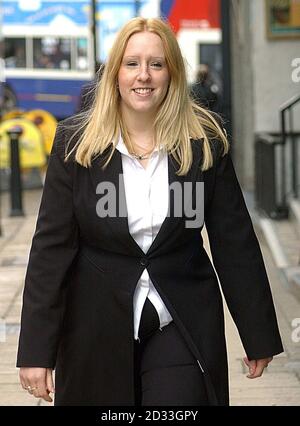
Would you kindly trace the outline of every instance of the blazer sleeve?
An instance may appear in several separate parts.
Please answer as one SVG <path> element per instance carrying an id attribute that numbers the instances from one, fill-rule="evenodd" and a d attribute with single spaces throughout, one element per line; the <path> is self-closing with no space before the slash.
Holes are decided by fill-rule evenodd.
<path id="1" fill-rule="evenodd" d="M 245 350 L 249 359 L 259 359 L 275 355 L 283 351 L 282 345 L 269 283 L 262 255 L 244 199 L 239 183 L 237 179 L 229 152 L 223 156 L 219 154 L 214 167 L 214 177 L 213 190 L 208 208 L 205 214 L 205 221 L 210 243 L 211 251 L 214 264 L 226 302 L 236 325 Z"/>
<path id="2" fill-rule="evenodd" d="M 56 134 L 48 165 L 42 197 L 35 232 L 33 238 L 25 280 L 21 321 L 21 328 L 17 359 L 17 367 L 43 367 L 54 368 L 55 364 L 64 305 L 64 285 L 66 276 L 78 249 L 78 229 L 73 210 L 72 169 L 72 162 L 65 163 L 63 159 L 65 133 L 59 125 Z"/>

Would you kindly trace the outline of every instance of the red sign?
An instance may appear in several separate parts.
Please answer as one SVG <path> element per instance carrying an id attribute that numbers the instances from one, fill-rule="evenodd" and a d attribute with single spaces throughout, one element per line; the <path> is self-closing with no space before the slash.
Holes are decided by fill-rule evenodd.
<path id="1" fill-rule="evenodd" d="M 181 28 L 199 28 L 203 29 L 208 28 L 220 28 L 220 0 L 174 0 L 168 19 L 176 32 Z"/>

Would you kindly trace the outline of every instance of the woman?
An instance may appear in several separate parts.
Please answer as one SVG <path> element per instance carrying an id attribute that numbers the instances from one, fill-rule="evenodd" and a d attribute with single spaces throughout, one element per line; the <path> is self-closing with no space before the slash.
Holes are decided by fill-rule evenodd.
<path id="1" fill-rule="evenodd" d="M 55 405 L 227 405 L 229 400 L 223 308 L 216 275 L 202 244 L 201 232 L 204 216 L 214 262 L 226 300 L 239 331 L 246 353 L 250 379 L 260 376 L 272 357 L 282 351 L 272 298 L 260 250 L 233 168 L 225 135 L 213 116 L 192 102 L 189 96 L 183 60 L 175 36 L 167 25 L 159 19 L 135 18 L 127 23 L 117 37 L 98 87 L 91 111 L 58 127 L 50 160 L 26 277 L 18 358 L 22 386 L 35 396 L 51 401 L 50 393 L 54 391 L 52 372 L 55 368 Z"/>

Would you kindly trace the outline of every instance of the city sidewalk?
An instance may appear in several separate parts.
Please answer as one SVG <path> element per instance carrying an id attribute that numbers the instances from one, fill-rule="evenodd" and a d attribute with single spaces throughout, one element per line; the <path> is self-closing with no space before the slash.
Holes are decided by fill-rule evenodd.
<path id="1" fill-rule="evenodd" d="M 25 216 L 21 218 L 9 218 L 9 201 L 7 192 L 1 194 L 1 220 L 2 235 L 0 239 L 0 313 L 2 321 L 2 326 L 6 323 L 6 340 L 0 343 L 0 356 L 1 360 L 0 373 L 0 405 L 50 405 L 31 396 L 19 386 L 18 371 L 15 366 L 17 345 L 19 330 L 21 302 L 24 278 L 31 240 L 35 227 L 36 216 L 41 194 L 41 190 L 30 190 L 25 193 L 24 202 L 24 208 Z M 269 251 L 264 241 L 260 241 L 270 279 L 280 327 L 285 348 L 285 353 L 276 357 L 264 375 L 260 379 L 250 380 L 246 378 L 246 369 L 243 363 L 244 353 L 235 328 L 230 316 L 226 310 L 226 323 L 229 359 L 231 392 L 231 405 L 300 405 L 300 342 L 292 342 L 292 319 L 300 317 L 300 303 L 285 288 L 278 271 L 275 267 Z"/>

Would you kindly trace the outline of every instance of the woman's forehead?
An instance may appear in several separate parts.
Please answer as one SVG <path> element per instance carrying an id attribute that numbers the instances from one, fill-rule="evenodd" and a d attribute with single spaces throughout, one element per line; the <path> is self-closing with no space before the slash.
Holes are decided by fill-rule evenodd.
<path id="1" fill-rule="evenodd" d="M 141 32 L 132 35 L 129 39 L 125 50 L 124 54 L 129 55 L 142 52 L 144 53 L 152 51 L 156 51 L 162 55 L 164 54 L 163 44 L 161 38 L 157 34 L 149 32 Z"/>

